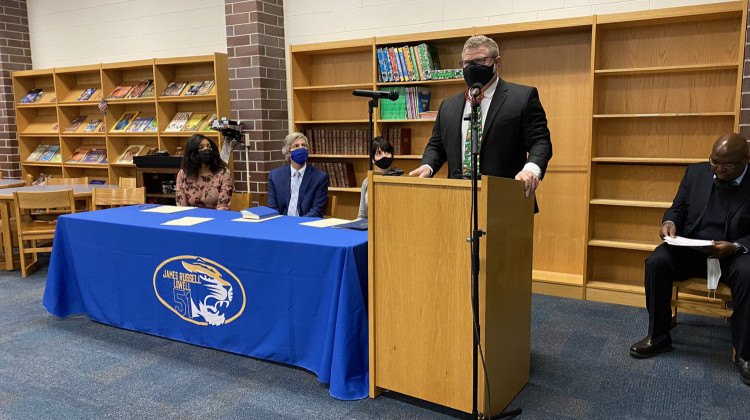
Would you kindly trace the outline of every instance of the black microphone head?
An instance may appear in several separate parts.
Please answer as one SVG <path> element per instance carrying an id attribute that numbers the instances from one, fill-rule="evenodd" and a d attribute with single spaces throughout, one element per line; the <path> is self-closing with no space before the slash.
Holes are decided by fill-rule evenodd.
<path id="1" fill-rule="evenodd" d="M 389 91 L 388 99 L 391 99 L 389 100 L 394 101 L 398 99 L 399 98 L 399 94 L 398 91 L 391 91 L 390 93 Z"/>

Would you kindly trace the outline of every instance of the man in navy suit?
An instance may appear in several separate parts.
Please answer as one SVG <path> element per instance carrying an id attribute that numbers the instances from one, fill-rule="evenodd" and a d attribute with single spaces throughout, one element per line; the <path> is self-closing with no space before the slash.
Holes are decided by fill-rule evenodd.
<path id="1" fill-rule="evenodd" d="M 290 134 L 285 138 L 282 153 L 290 161 L 290 165 L 286 165 L 272 170 L 269 175 L 268 188 L 268 206 L 276 210 L 283 215 L 307 217 L 322 217 L 327 198 L 329 182 L 328 174 L 313 167 L 305 165 L 308 157 L 308 140 L 303 134 L 295 132 Z"/>
<path id="2" fill-rule="evenodd" d="M 482 86 L 480 100 L 482 127 L 480 140 L 479 169 L 481 174 L 523 180 L 527 198 L 533 194 L 544 175 L 548 162 L 552 155 L 552 148 L 546 116 L 536 88 L 509 83 L 498 77 L 501 61 L 497 42 L 481 34 L 468 39 L 463 47 L 462 60 L 464 79 L 469 87 L 478 83 Z M 424 151 L 420 167 L 409 174 L 413 176 L 426 177 L 433 176 L 447 161 L 450 178 L 462 178 L 468 175 L 468 164 L 466 156 L 468 121 L 463 118 L 471 113 L 471 102 L 464 92 L 444 100 L 440 106 L 432 135 Z"/>
<path id="3" fill-rule="evenodd" d="M 665 212 L 660 232 L 660 238 L 677 235 L 697 239 L 711 240 L 713 244 L 703 251 L 692 248 L 660 244 L 646 260 L 645 277 L 646 304 L 649 315 L 648 336 L 631 346 L 630 355 L 639 358 L 649 358 L 672 349 L 672 341 L 670 336 L 672 283 L 690 278 L 707 276 L 707 257 L 717 257 L 721 271 L 720 281 L 728 285 L 732 292 L 733 313 L 731 320 L 732 343 L 736 351 L 735 363 L 743 382 L 750 385 L 750 256 L 750 178 L 747 172 L 750 149 L 745 138 L 738 134 L 729 134 L 719 137 L 715 142 L 708 162 L 693 164 L 687 167 L 672 206 Z"/>

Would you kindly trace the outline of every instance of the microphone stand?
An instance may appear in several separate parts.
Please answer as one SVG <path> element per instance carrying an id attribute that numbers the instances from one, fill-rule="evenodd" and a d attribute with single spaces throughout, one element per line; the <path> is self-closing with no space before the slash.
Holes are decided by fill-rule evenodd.
<path id="1" fill-rule="evenodd" d="M 374 97 L 369 101 L 369 108 L 368 106 L 369 116 L 369 134 L 368 149 L 367 154 L 370 158 L 368 159 L 369 163 L 369 170 L 371 171 L 373 170 L 372 147 L 374 132 L 373 113 L 373 109 L 378 106 L 378 98 Z"/>
<path id="2" fill-rule="evenodd" d="M 477 168 L 479 149 L 479 142 L 478 133 L 481 122 L 477 114 L 481 101 L 471 95 L 474 86 L 470 89 L 471 105 L 471 112 L 469 118 L 469 122 L 471 130 L 470 138 L 471 144 L 471 184 L 472 230 L 471 237 L 466 240 L 471 243 L 471 291 L 472 313 L 474 327 L 473 342 L 472 418 L 477 419 L 487 418 L 496 419 L 520 414 L 523 411 L 519 408 L 493 416 L 486 416 L 478 412 L 478 371 L 479 367 L 478 352 L 481 344 L 479 318 L 479 291 L 478 287 L 480 266 L 480 238 L 488 233 L 484 230 L 480 230 L 478 224 L 478 184 L 479 174 Z M 486 403 L 490 403 L 489 391 L 486 396 Z M 491 403 L 489 409 L 491 415 Z"/>

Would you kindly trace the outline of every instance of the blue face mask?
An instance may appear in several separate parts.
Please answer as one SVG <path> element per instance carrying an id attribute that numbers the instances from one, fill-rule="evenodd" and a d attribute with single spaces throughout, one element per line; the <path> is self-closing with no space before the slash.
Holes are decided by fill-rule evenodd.
<path id="1" fill-rule="evenodd" d="M 299 148 L 290 152 L 290 154 L 291 160 L 300 165 L 304 164 L 308 158 L 308 150 L 305 148 Z"/>

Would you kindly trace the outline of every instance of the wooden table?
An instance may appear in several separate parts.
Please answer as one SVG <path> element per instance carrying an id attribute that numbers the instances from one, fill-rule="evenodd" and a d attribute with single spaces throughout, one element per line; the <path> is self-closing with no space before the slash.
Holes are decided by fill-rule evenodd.
<path id="1" fill-rule="evenodd" d="M 84 185 L 47 185 L 12 187 L 4 187 L 2 181 L 11 181 L 13 180 L 0 180 L 0 218 L 2 221 L 3 251 L 5 258 L 5 270 L 14 270 L 13 251 L 13 243 L 11 235 L 10 217 L 14 191 L 40 192 L 73 189 L 73 194 L 75 199 L 85 199 L 87 204 L 88 210 L 92 208 L 91 198 L 93 188 L 104 188 L 108 189 L 120 187 L 115 185 L 94 185 L 90 184 Z"/>
<path id="2" fill-rule="evenodd" d="M 25 181 L 20 179 L 0 179 L 0 189 L 7 188 L 20 187 L 25 186 Z"/>

